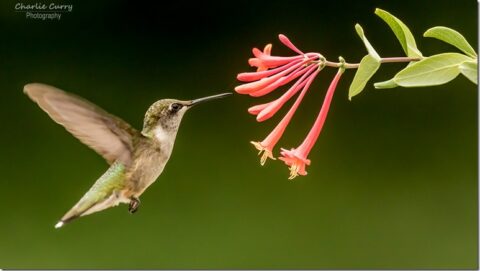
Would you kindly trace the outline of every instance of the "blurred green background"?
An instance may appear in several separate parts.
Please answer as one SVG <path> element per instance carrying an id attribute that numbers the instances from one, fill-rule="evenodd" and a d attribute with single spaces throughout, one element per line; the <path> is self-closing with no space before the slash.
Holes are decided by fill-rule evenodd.
<path id="1" fill-rule="evenodd" d="M 276 98 L 282 90 L 260 99 L 238 96 L 195 108 L 184 117 L 172 157 L 161 177 L 142 197 L 142 205 L 136 215 L 130 215 L 125 205 L 82 218 L 59 230 L 52 228 L 57 221 L 108 167 L 104 160 L 56 124 L 22 93 L 23 84 L 42 81 L 82 96 L 140 128 L 144 113 L 150 104 L 161 98 L 194 98 L 234 89 L 236 73 L 251 70 L 247 63 L 252 47 L 272 42 L 274 54 L 292 54 L 277 41 L 277 34 L 284 33 L 302 50 L 320 52 L 333 61 L 341 54 L 349 62 L 359 61 L 366 52 L 354 29 L 357 22 L 363 26 L 369 39 L 381 56 L 402 56 L 402 50 L 388 26 L 372 12 L 378 6 L 400 17 L 411 29 L 423 54 L 428 55 L 456 49 L 437 40 L 422 38 L 423 31 L 433 26 L 444 25 L 460 31 L 477 48 L 477 1 L 296 1 L 181 2 L 154 4 L 138 1 L 71 1 L 73 12 L 64 14 L 60 21 L 26 20 L 23 13 L 14 12 L 15 1 L 2 1 L 0 8 L 0 84 L 1 94 L 0 119 L 2 124 L 0 166 L 0 268 L 159 268 L 268 268 L 281 269 L 430 268 L 477 269 L 477 211 L 477 87 L 461 76 L 447 85 L 430 88 L 375 90 L 371 83 L 389 79 L 403 64 L 385 64 L 360 96 L 349 102 L 346 95 L 354 72 L 347 72 L 339 85 L 324 130 L 312 152 L 308 176 L 288 181 L 288 168 L 276 160 L 262 167 L 249 140 L 262 140 L 278 122 L 282 114 L 260 125 L 245 111 L 249 106 Z M 297 147 L 314 121 L 327 86 L 335 71 L 326 70 L 318 77 L 279 145 L 286 148 Z"/>

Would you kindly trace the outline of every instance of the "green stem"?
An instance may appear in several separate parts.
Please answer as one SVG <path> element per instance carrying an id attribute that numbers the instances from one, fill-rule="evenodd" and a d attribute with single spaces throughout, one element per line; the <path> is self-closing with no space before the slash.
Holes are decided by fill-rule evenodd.
<path id="1" fill-rule="evenodd" d="M 395 63 L 408 62 L 417 61 L 421 60 L 421 58 L 403 57 L 392 57 L 388 58 L 381 58 L 380 62 L 383 63 Z"/>
<path id="2" fill-rule="evenodd" d="M 403 57 L 390 57 L 388 58 L 382 58 L 380 59 L 380 63 L 400 63 L 417 61 L 421 60 L 421 58 Z M 346 69 L 356 69 L 359 67 L 360 63 L 348 63 L 325 61 L 325 66 L 334 67 L 338 68 L 343 66 Z"/>

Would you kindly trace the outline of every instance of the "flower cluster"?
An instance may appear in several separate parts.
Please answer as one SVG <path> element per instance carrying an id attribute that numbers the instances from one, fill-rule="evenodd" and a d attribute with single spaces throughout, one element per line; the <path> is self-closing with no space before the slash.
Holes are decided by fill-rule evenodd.
<path id="1" fill-rule="evenodd" d="M 251 142 L 259 152 L 261 165 L 264 165 L 268 158 L 275 160 L 273 149 L 280 139 L 315 78 L 324 67 L 326 60 L 320 53 L 303 53 L 285 36 L 280 34 L 279 39 L 284 45 L 294 51 L 297 55 L 287 57 L 283 56 L 271 56 L 272 44 L 266 45 L 263 51 L 256 48 L 253 49 L 254 58 L 250 58 L 248 62 L 252 67 L 256 67 L 257 71 L 238 74 L 237 79 L 245 83 L 236 87 L 235 91 L 240 94 L 247 94 L 253 97 L 258 97 L 266 95 L 282 86 L 294 81 L 293 85 L 278 98 L 270 102 L 253 106 L 248 109 L 249 114 L 256 115 L 257 122 L 262 122 L 274 116 L 285 103 L 294 96 L 299 93 L 294 103 L 272 132 L 262 142 Z M 299 175 L 307 175 L 305 167 L 311 163 L 307 157 L 314 145 L 321 131 L 327 115 L 333 95 L 344 68 L 340 67 L 329 87 L 319 114 L 313 126 L 303 142 L 296 148 L 288 150 L 282 148 L 279 157 L 290 169 L 290 180 Z"/>

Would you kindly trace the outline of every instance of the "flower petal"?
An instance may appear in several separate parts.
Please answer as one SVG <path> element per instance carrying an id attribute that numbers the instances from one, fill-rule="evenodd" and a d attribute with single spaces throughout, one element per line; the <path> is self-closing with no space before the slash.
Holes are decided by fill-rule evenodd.
<path id="1" fill-rule="evenodd" d="M 273 44 L 267 44 L 264 48 L 263 52 L 265 53 L 263 54 L 270 55 L 271 55 L 272 45 Z"/>
<path id="2" fill-rule="evenodd" d="M 257 48 L 252 48 L 252 52 L 255 57 L 260 59 L 261 58 L 263 57 L 264 53 L 260 50 Z"/>
<path id="3" fill-rule="evenodd" d="M 268 146 L 263 146 L 265 145 L 261 142 L 257 142 L 251 141 L 251 145 L 252 143 L 256 149 L 259 150 L 259 153 L 257 154 L 261 155 L 260 164 L 263 166 L 266 162 L 268 158 L 273 159 L 271 160 L 275 160 L 277 159 L 273 156 L 271 148 Z"/>
<path id="4" fill-rule="evenodd" d="M 293 179 L 299 175 L 307 175 L 306 168 L 307 165 L 310 165 L 311 161 L 302 156 L 298 151 L 298 149 L 292 149 L 290 150 L 282 149 L 281 154 L 283 156 L 278 158 L 283 161 L 284 161 L 285 164 L 289 166 L 290 171 L 290 175 L 289 179 Z"/>

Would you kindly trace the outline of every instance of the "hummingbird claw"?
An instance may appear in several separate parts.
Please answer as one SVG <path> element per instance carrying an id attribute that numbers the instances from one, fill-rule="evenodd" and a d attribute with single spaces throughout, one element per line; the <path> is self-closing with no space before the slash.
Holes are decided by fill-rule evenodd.
<path id="1" fill-rule="evenodd" d="M 137 211 L 140 204 L 140 200 L 139 199 L 135 197 L 131 197 L 130 199 L 129 208 L 130 209 L 128 209 L 131 214 L 135 213 Z"/>

